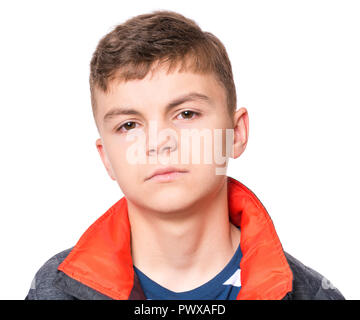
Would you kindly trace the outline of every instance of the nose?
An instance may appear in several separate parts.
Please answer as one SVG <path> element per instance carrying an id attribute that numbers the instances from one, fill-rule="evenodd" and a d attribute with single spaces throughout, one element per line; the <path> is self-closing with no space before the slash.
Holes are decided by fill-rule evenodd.
<path id="1" fill-rule="evenodd" d="M 147 156 L 162 155 L 166 155 L 167 152 L 170 156 L 170 153 L 176 151 L 178 147 L 178 143 L 177 134 L 175 130 L 171 128 L 165 123 L 158 121 L 152 120 L 154 121 L 150 121 L 149 128 L 148 141 Z"/>

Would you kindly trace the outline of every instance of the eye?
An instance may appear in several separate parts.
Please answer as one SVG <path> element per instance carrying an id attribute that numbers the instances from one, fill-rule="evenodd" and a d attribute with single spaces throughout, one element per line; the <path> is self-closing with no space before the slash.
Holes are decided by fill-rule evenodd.
<path id="1" fill-rule="evenodd" d="M 116 132 L 126 132 L 131 130 L 135 128 L 137 123 L 132 121 L 128 121 L 122 125 L 118 128 L 117 127 Z M 125 130 L 122 130 L 123 129 Z"/>
<path id="2" fill-rule="evenodd" d="M 181 115 L 183 116 L 182 118 L 186 120 L 188 120 L 200 115 L 200 113 L 194 111 L 188 110 L 186 110 L 182 112 L 176 117 L 179 118 L 177 117 Z"/>

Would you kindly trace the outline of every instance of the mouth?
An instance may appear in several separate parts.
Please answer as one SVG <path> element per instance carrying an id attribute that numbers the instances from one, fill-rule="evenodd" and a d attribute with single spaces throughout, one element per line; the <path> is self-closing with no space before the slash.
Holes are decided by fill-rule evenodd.
<path id="1" fill-rule="evenodd" d="M 166 182 L 170 182 L 175 180 L 181 177 L 187 173 L 188 171 L 186 170 L 178 169 L 170 167 L 168 168 L 163 168 L 159 169 L 152 173 L 149 177 L 144 180 L 147 181 Z"/>

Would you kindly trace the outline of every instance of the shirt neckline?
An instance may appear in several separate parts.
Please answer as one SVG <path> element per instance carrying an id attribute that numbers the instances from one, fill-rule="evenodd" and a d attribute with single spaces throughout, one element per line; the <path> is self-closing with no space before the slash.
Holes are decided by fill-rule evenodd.
<path id="1" fill-rule="evenodd" d="M 237 269 L 240 269 L 239 261 L 241 260 L 242 256 L 241 247 L 240 249 L 240 243 L 232 258 L 222 270 L 216 275 L 211 279 L 205 283 L 193 289 L 187 291 L 177 292 L 172 291 L 162 286 L 154 281 L 146 275 L 140 270 L 134 266 L 133 267 L 138 276 L 141 283 L 145 283 L 144 284 L 146 292 L 148 287 L 152 287 L 151 294 L 158 296 L 164 296 L 170 299 L 199 299 L 214 295 L 214 290 L 223 290 L 223 283 L 231 277 Z"/>

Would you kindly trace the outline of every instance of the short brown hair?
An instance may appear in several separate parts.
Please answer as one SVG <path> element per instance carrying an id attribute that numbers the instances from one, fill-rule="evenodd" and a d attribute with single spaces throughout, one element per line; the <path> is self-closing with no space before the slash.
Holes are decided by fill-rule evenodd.
<path id="1" fill-rule="evenodd" d="M 90 81 L 91 100 L 94 117 L 96 110 L 96 103 L 94 95 L 94 88 L 96 87 L 106 93 L 110 82 L 115 79 L 122 81 L 127 81 L 137 79 L 143 79 L 148 73 L 156 62 L 161 63 L 168 63 L 168 73 L 180 63 L 180 70 L 189 70 L 195 73 L 214 73 L 218 81 L 224 88 L 226 92 L 228 109 L 231 115 L 236 109 L 236 93 L 231 64 L 224 46 L 218 38 L 209 32 L 203 32 L 195 22 L 175 12 L 164 10 L 158 10 L 151 13 L 136 16 L 117 26 L 100 40 L 91 60 L 90 67 Z"/>

